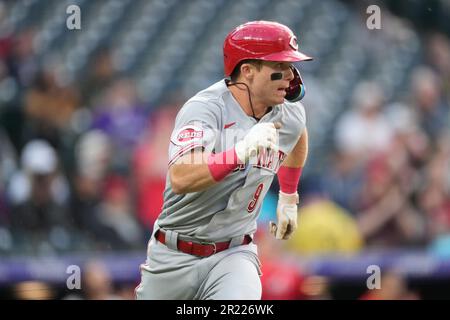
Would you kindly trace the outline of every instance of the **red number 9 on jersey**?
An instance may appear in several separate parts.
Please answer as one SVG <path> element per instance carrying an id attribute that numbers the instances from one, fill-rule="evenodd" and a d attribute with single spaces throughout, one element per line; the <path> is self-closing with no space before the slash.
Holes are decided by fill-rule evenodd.
<path id="1" fill-rule="evenodd" d="M 253 198 L 249 203 L 247 208 L 247 212 L 252 213 L 256 207 L 258 201 L 264 186 L 264 184 L 262 183 L 260 183 L 257 188 L 253 196 Z"/>

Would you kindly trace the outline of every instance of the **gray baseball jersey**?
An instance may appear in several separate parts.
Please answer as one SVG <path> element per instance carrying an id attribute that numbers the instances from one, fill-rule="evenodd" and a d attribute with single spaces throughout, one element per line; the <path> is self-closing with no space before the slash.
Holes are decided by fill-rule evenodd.
<path id="1" fill-rule="evenodd" d="M 282 126 L 278 131 L 279 152 L 263 150 L 246 165 L 241 165 L 217 184 L 205 190 L 181 195 L 173 192 L 168 174 L 164 196 L 164 205 L 155 225 L 168 230 L 172 230 L 184 235 L 207 241 L 224 241 L 246 234 L 253 234 L 256 230 L 258 217 L 262 202 L 282 162 L 296 144 L 305 127 L 305 113 L 303 105 L 299 102 L 294 103 L 286 102 L 275 106 L 261 118 L 259 122 L 280 122 Z M 176 162 L 180 157 L 195 148 L 203 148 L 208 152 L 218 153 L 232 148 L 236 142 L 242 139 L 257 122 L 254 118 L 248 116 L 233 97 L 223 79 L 197 94 L 185 103 L 177 115 L 169 149 L 169 166 Z"/>

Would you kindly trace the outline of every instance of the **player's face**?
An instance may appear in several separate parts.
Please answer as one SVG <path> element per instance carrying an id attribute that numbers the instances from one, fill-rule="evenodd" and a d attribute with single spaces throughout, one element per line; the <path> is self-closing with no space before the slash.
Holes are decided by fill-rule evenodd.
<path id="1" fill-rule="evenodd" d="M 268 106 L 271 106 L 283 103 L 286 94 L 286 90 L 289 86 L 290 81 L 295 77 L 290 67 L 292 63 L 284 62 L 269 62 L 263 61 L 261 69 L 255 75 L 253 83 L 253 89 L 256 97 L 260 97 L 260 101 Z M 278 80 L 271 80 L 272 73 L 282 73 L 282 78 Z"/>

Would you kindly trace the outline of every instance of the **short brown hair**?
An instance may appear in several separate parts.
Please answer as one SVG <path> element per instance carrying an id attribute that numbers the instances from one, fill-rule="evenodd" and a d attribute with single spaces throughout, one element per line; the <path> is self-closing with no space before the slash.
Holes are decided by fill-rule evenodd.
<path id="1" fill-rule="evenodd" d="M 262 66 L 262 60 L 254 59 L 247 59 L 239 62 L 234 69 L 230 76 L 231 81 L 234 82 L 236 81 L 240 74 L 240 68 L 244 63 L 253 64 L 255 65 L 258 70 L 260 70 Z"/>

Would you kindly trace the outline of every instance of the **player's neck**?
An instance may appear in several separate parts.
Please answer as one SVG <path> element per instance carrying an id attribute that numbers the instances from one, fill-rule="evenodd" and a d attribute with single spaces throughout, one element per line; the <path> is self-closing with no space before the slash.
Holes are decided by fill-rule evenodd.
<path id="1" fill-rule="evenodd" d="M 253 117 L 253 112 L 256 118 L 259 119 L 263 117 L 267 112 L 270 107 L 260 103 L 253 95 L 252 98 L 253 111 L 252 112 L 252 108 L 248 94 L 249 94 L 247 90 L 244 85 L 238 85 L 228 87 L 233 96 L 243 110 L 248 116 Z"/>

